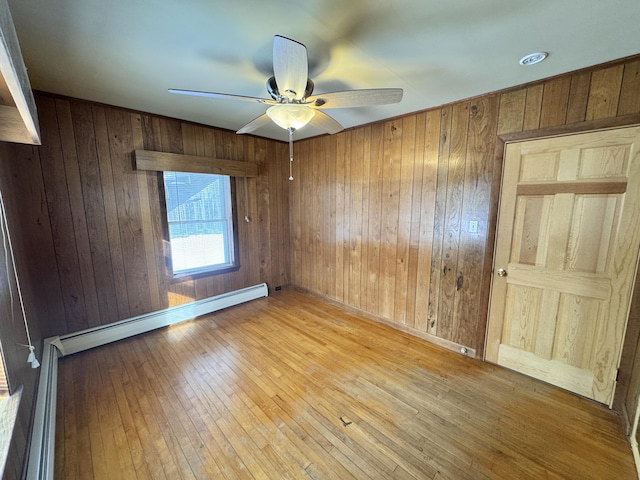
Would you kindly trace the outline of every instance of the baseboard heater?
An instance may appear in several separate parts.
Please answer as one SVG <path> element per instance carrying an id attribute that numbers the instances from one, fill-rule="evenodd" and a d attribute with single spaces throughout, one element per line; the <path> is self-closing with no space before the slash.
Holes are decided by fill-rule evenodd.
<path id="1" fill-rule="evenodd" d="M 268 296 L 267 284 L 264 283 L 227 293 L 123 320 L 106 325 L 80 331 L 75 333 L 47 338 L 44 343 L 29 454 L 26 473 L 26 480 L 54 479 L 56 402 L 57 390 L 57 372 L 58 358 L 100 346 L 163 327 L 179 323 L 226 308 L 260 298 Z"/>

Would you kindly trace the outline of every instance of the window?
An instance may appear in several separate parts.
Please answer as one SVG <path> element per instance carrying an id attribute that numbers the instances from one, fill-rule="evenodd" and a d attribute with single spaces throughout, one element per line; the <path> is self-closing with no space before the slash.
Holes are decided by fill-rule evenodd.
<path id="1" fill-rule="evenodd" d="M 220 175 L 165 171 L 163 173 L 166 207 L 167 233 L 170 246 L 170 266 L 173 277 L 188 277 L 201 276 L 230 271 L 238 268 L 235 218 L 232 191 L 232 182 L 229 176 Z"/>

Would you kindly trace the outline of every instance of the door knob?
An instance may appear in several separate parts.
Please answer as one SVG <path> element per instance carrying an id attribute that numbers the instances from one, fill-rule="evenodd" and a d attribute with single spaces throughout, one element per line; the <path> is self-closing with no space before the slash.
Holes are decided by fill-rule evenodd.
<path id="1" fill-rule="evenodd" d="M 504 277 L 507 276 L 507 273 L 505 269 L 501 268 L 500 267 L 497 271 L 497 275 L 500 277 Z"/>

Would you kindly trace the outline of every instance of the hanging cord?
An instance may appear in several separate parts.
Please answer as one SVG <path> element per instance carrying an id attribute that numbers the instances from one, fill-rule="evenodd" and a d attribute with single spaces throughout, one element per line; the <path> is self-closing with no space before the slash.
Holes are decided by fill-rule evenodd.
<path id="1" fill-rule="evenodd" d="M 244 218 L 245 222 L 249 223 L 250 221 L 249 213 L 248 198 L 247 176 L 243 177 L 244 181 L 245 204 L 245 216 Z"/>
<path id="2" fill-rule="evenodd" d="M 20 345 L 28 348 L 30 352 L 26 361 L 31 364 L 32 368 L 38 368 L 40 364 L 35 355 L 35 348 L 32 343 L 29 330 L 19 281 L 12 244 L 8 228 L 5 206 L 2 194 L 0 191 L 0 227 L 2 230 L 3 244 L 6 262 L 7 279 L 10 280 L 9 257 L 10 254 L 13 271 L 20 302 L 22 316 L 23 318 L 28 345 Z M 13 293 L 9 281 L 9 289 L 11 304 L 11 313 L 13 318 L 14 302 Z M 7 243 L 9 248 L 7 251 Z"/>
<path id="3" fill-rule="evenodd" d="M 290 173 L 289 180 L 292 181 L 293 179 L 292 171 L 293 157 L 293 134 L 294 128 L 289 127 L 291 128 L 288 128 L 289 136 L 289 143 L 290 163 Z"/>

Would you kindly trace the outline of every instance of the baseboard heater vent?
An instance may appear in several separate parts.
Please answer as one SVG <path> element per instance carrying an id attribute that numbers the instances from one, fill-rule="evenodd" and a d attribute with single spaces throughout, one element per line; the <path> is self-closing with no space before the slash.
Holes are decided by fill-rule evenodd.
<path id="1" fill-rule="evenodd" d="M 44 342 L 40 374 L 26 475 L 27 480 L 53 479 L 55 450 L 55 430 L 58 358 L 100 346 L 163 327 L 183 322 L 210 313 L 259 298 L 268 296 L 267 284 L 263 283 L 257 285 L 143 315 L 70 334 L 47 338 Z"/>
<path id="2" fill-rule="evenodd" d="M 267 296 L 268 291 L 265 283 L 258 285 L 173 307 L 102 326 L 81 331 L 59 337 L 62 348 L 61 352 L 63 356 L 68 355 L 82 351 L 167 326 L 172 325 L 229 307 L 262 297 Z"/>
<path id="3" fill-rule="evenodd" d="M 57 365 L 59 354 L 57 343 L 57 337 L 45 339 L 41 361 L 39 380 L 30 445 L 26 474 L 26 480 L 54 479 L 56 403 L 57 391 Z"/>

